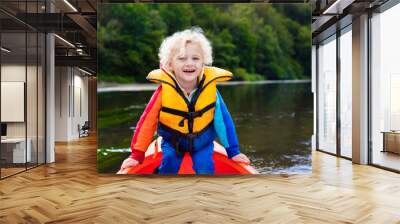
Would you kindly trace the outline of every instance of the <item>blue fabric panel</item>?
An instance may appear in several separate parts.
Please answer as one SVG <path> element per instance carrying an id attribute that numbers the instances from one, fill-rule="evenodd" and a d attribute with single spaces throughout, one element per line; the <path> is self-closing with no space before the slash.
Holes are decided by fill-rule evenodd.
<path id="1" fill-rule="evenodd" d="M 214 121 L 214 125 L 221 143 L 226 149 L 229 159 L 236 155 L 240 153 L 239 148 L 238 141 L 236 133 L 234 124 L 231 116 L 219 92 L 217 90 L 217 100 Z M 221 117 L 222 115 L 222 121 Z"/>

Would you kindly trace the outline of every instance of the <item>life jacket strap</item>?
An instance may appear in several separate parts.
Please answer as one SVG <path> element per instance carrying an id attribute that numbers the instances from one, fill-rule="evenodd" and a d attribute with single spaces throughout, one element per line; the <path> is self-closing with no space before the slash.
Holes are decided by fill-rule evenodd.
<path id="1" fill-rule="evenodd" d="M 184 125 L 184 120 L 186 119 L 189 121 L 193 121 L 195 118 L 200 117 L 206 112 L 211 109 L 215 107 L 215 102 L 214 102 L 201 109 L 202 110 L 192 112 L 192 111 L 187 112 L 174 109 L 166 107 L 162 107 L 161 110 L 161 111 L 172 114 L 177 115 L 183 117 L 183 118 L 179 123 L 178 125 L 181 127 L 185 126 Z"/>

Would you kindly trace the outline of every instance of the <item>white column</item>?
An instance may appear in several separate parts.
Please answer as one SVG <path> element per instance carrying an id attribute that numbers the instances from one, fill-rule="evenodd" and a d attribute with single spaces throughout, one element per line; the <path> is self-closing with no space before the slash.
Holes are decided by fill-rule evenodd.
<path id="1" fill-rule="evenodd" d="M 353 75 L 352 82 L 352 96 L 353 94 L 352 103 L 352 159 L 354 163 L 363 164 L 368 164 L 368 38 L 368 15 L 361 15 L 361 16 L 353 19 L 352 30 L 353 31 L 352 38 L 352 48 L 353 52 L 352 57 L 352 65 L 353 63 L 352 71 Z"/>
<path id="2" fill-rule="evenodd" d="M 55 141 L 68 141 L 72 139 L 69 134 L 71 127 L 71 110 L 70 106 L 71 102 L 71 80 L 72 78 L 71 67 L 57 66 L 55 70 L 56 72 L 56 77 L 55 102 L 56 107 L 55 112 L 55 129 L 56 127 L 55 136 Z"/>
<path id="3" fill-rule="evenodd" d="M 313 94 L 313 106 L 314 110 L 313 115 L 313 134 L 311 138 L 312 146 L 312 150 L 316 150 L 316 124 L 317 126 L 316 119 L 316 112 L 317 110 L 316 105 L 317 107 L 316 100 L 316 96 L 317 92 L 316 87 L 316 46 L 314 45 L 312 45 L 312 85 L 311 89 Z"/>
<path id="4" fill-rule="evenodd" d="M 53 32 L 46 35 L 46 97 L 46 163 L 50 163 L 55 162 L 55 147 L 54 143 L 55 129 L 55 41 Z M 46 12 L 54 12 L 54 6 L 50 1 L 46 1 Z"/>
<path id="5" fill-rule="evenodd" d="M 54 144 L 55 126 L 55 58 L 54 47 L 55 49 L 54 34 L 47 34 L 46 40 L 47 50 L 46 54 L 47 66 L 47 73 L 46 80 L 47 90 L 46 95 L 47 99 L 46 118 L 46 142 L 47 146 L 46 151 L 46 163 L 50 163 L 55 161 L 55 148 Z"/>

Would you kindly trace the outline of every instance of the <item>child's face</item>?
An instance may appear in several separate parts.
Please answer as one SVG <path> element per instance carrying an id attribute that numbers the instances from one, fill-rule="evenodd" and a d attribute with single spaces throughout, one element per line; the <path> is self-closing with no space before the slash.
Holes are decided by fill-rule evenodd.
<path id="1" fill-rule="evenodd" d="M 170 64 L 170 70 L 174 71 L 175 76 L 179 82 L 183 82 L 187 84 L 197 82 L 197 77 L 200 76 L 203 69 L 203 58 L 202 51 L 200 47 L 197 43 L 192 43 L 190 42 L 185 45 L 184 51 L 180 54 L 176 54 L 174 55 Z"/>

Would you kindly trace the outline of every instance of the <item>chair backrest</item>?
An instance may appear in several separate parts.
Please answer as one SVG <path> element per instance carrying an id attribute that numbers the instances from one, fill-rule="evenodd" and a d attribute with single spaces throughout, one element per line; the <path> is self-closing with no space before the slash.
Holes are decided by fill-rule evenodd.
<path id="1" fill-rule="evenodd" d="M 89 121 L 85 121 L 84 126 L 83 124 L 82 129 L 89 129 L 90 127 L 90 125 Z"/>

